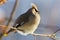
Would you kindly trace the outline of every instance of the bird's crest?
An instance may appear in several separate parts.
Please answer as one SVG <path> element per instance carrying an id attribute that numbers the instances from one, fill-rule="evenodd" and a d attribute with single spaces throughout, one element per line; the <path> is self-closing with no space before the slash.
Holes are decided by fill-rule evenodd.
<path id="1" fill-rule="evenodd" d="M 38 10 L 37 6 L 33 3 L 31 3 L 32 8 L 36 8 L 34 9 Z"/>

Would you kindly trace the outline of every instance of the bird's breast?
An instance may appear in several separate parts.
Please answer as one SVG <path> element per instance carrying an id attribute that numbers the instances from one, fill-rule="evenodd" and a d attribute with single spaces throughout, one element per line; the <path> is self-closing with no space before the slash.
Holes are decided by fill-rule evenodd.
<path id="1" fill-rule="evenodd" d="M 20 27 L 18 28 L 20 29 L 24 31 L 25 31 L 26 34 L 30 34 L 34 32 L 37 28 L 40 22 L 40 15 L 36 14 L 36 16 L 34 20 L 32 18 L 31 21 L 27 23 Z"/>

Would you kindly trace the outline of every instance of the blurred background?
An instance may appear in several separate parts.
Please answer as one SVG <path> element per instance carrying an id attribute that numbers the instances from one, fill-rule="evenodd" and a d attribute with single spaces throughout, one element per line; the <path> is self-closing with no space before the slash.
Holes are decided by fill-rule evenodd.
<path id="1" fill-rule="evenodd" d="M 14 17 L 13 19 L 11 25 L 13 25 L 16 18 L 20 15 L 24 13 L 31 7 L 31 3 L 35 3 L 37 5 L 38 9 L 39 9 L 40 15 L 41 16 L 41 21 L 39 26 L 38 29 L 35 31 L 35 33 L 41 33 L 41 34 L 50 34 L 53 33 L 55 31 L 60 28 L 60 0 L 20 0 L 18 1 L 18 4 L 14 15 Z M 7 20 L 5 20 L 6 18 L 9 19 L 10 13 L 11 13 L 13 6 L 15 2 L 15 0 L 7 0 L 7 2 L 1 6 L 0 6 L 0 22 L 1 24 L 6 24 L 7 23 Z M 7 37 L 3 37 L 2 40 L 34 40 L 34 37 L 32 35 L 28 35 L 28 36 L 23 36 L 17 33 L 11 33 Z M 37 40 L 53 40 L 51 38 L 48 37 L 43 37 L 43 36 L 36 36 Z M 58 33 L 58 35 L 55 36 L 58 36 L 60 34 Z M 5 22 L 3 23 L 3 22 Z M 2 23 L 1 22 L 2 22 Z"/>

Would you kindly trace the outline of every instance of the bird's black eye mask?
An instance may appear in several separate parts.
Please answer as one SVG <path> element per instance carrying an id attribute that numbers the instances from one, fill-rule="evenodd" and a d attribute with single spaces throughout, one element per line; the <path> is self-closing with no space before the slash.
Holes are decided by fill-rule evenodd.
<path id="1" fill-rule="evenodd" d="M 37 12 L 39 11 L 35 9 L 36 13 Z"/>
<path id="2" fill-rule="evenodd" d="M 37 13 L 39 11 L 34 7 L 32 7 L 33 10 L 34 8 Z"/>

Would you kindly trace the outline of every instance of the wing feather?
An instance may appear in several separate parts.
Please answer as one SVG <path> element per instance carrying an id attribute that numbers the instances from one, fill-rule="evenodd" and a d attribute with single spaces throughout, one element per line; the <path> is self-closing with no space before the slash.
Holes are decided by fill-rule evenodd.
<path id="1" fill-rule="evenodd" d="M 27 21 L 28 23 L 29 18 L 30 17 L 25 14 L 23 14 L 17 18 L 14 24 L 14 25 L 16 28 L 26 23 Z"/>

